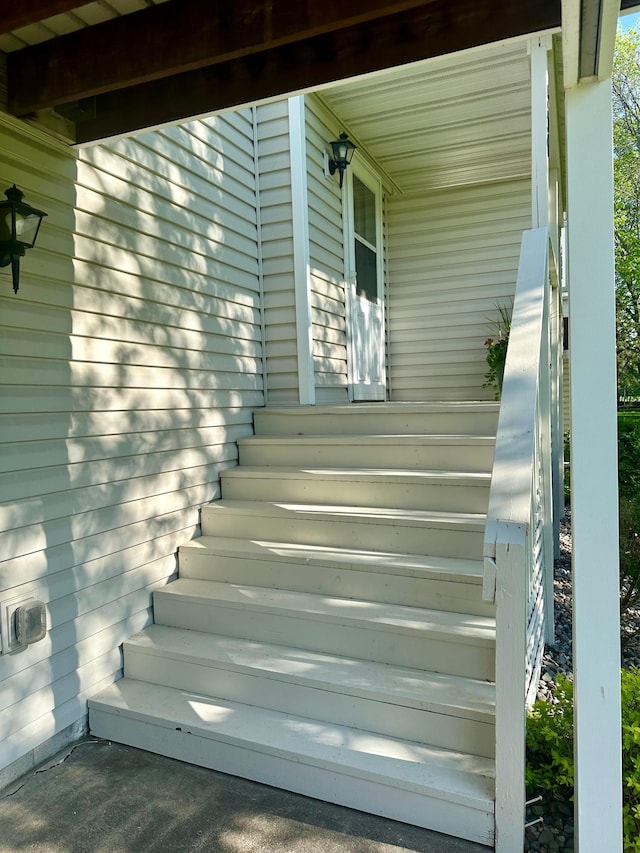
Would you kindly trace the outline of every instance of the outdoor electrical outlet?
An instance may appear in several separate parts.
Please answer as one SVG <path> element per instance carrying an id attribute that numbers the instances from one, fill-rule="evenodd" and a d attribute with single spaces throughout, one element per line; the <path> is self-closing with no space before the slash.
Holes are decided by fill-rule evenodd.
<path id="1" fill-rule="evenodd" d="M 45 638 L 47 629 L 46 608 L 43 602 L 39 600 L 34 600 L 19 606 L 15 612 L 16 634 L 18 643 L 22 645 L 31 645 Z"/>
<path id="2" fill-rule="evenodd" d="M 1 652 L 5 654 L 24 649 L 30 644 L 43 638 L 46 633 L 46 612 L 44 604 L 36 600 L 35 595 L 29 594 L 0 601 L 0 635 L 2 643 Z"/>

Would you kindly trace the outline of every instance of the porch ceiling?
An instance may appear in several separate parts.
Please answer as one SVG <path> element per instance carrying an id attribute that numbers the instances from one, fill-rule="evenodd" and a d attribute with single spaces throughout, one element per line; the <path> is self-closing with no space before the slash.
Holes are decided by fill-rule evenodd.
<path id="1" fill-rule="evenodd" d="M 435 188 L 512 178 L 531 174 L 530 77 L 527 43 L 523 42 L 479 48 L 464 53 L 441 57 L 338 84 L 322 91 L 322 98 L 351 133 L 356 142 L 361 142 L 403 192 L 418 192 Z"/>

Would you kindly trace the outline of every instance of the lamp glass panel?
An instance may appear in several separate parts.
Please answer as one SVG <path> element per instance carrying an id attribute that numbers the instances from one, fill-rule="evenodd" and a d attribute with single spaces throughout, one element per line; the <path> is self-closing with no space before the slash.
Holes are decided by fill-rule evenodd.
<path id="1" fill-rule="evenodd" d="M 12 213 L 11 208 L 2 209 L 0 206 L 0 241 L 8 241 L 13 239 L 12 226 Z"/>
<path id="2" fill-rule="evenodd" d="M 16 238 L 27 247 L 32 247 L 35 241 L 41 220 L 40 216 L 36 214 L 29 214 L 25 215 L 17 212 L 16 219 Z"/>

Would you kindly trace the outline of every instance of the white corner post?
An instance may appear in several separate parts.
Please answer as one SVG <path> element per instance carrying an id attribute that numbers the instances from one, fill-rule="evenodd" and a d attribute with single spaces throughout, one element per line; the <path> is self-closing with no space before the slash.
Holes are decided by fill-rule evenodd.
<path id="1" fill-rule="evenodd" d="M 310 255 L 309 240 L 305 109 L 304 96 L 297 96 L 289 99 L 289 130 L 291 177 L 295 302 L 296 330 L 296 345 L 299 401 L 301 405 L 315 405 L 315 378 L 314 374 L 312 318 L 310 295 Z"/>
<path id="2" fill-rule="evenodd" d="M 614 256 L 611 80 L 579 84 L 566 91 L 568 195 L 568 271 L 570 312 L 572 517 L 573 531 L 573 654 L 575 689 L 575 825 L 579 853 L 620 853 L 622 847 L 619 592 Z"/>

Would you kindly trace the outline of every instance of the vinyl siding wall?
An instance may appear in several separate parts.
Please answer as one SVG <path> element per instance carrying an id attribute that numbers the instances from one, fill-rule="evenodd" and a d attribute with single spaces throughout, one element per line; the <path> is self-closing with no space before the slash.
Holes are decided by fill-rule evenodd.
<path id="1" fill-rule="evenodd" d="M 342 196 L 337 175 L 329 178 L 324 176 L 324 153 L 330 140 L 337 137 L 342 128 L 337 126 L 316 98 L 307 96 L 306 103 L 308 204 L 309 208 L 310 280 L 313 325 L 314 367 L 317 403 L 346 402 L 348 398 L 346 307 L 345 300 L 344 259 L 342 212 Z"/>
<path id="2" fill-rule="evenodd" d="M 259 285 L 252 114 L 246 111 L 88 149 L 78 155 L 7 118 L 0 118 L 0 182 L 19 184 L 29 202 L 48 211 L 37 246 L 24 260 L 19 295 L 13 296 L 6 270 L 0 271 L 1 374 L 0 453 L 0 602 L 27 593 L 46 601 L 50 628 L 44 640 L 18 653 L 0 656 L 0 768 L 27 760 L 31 750 L 86 715 L 86 697 L 121 675 L 121 642 L 150 622 L 151 591 L 176 573 L 176 549 L 198 532 L 199 506 L 219 496 L 219 470 L 236 464 L 236 438 L 252 433 L 252 409 L 263 405 Z"/>
<path id="3" fill-rule="evenodd" d="M 522 231 L 531 225 L 531 196 L 529 178 L 437 190 L 427 194 L 389 196 L 387 204 L 388 270 L 388 323 L 391 395 L 394 400 L 439 400 L 493 399 L 493 390 L 482 388 L 486 371 L 484 340 L 493 333 L 498 304 L 510 306 L 515 286 Z"/>
<path id="4" fill-rule="evenodd" d="M 298 375 L 296 327 L 291 178 L 288 102 L 285 100 L 256 108 L 257 130 L 259 195 L 262 241 L 262 270 L 264 293 L 264 312 L 267 403 L 271 405 L 298 403 Z"/>

